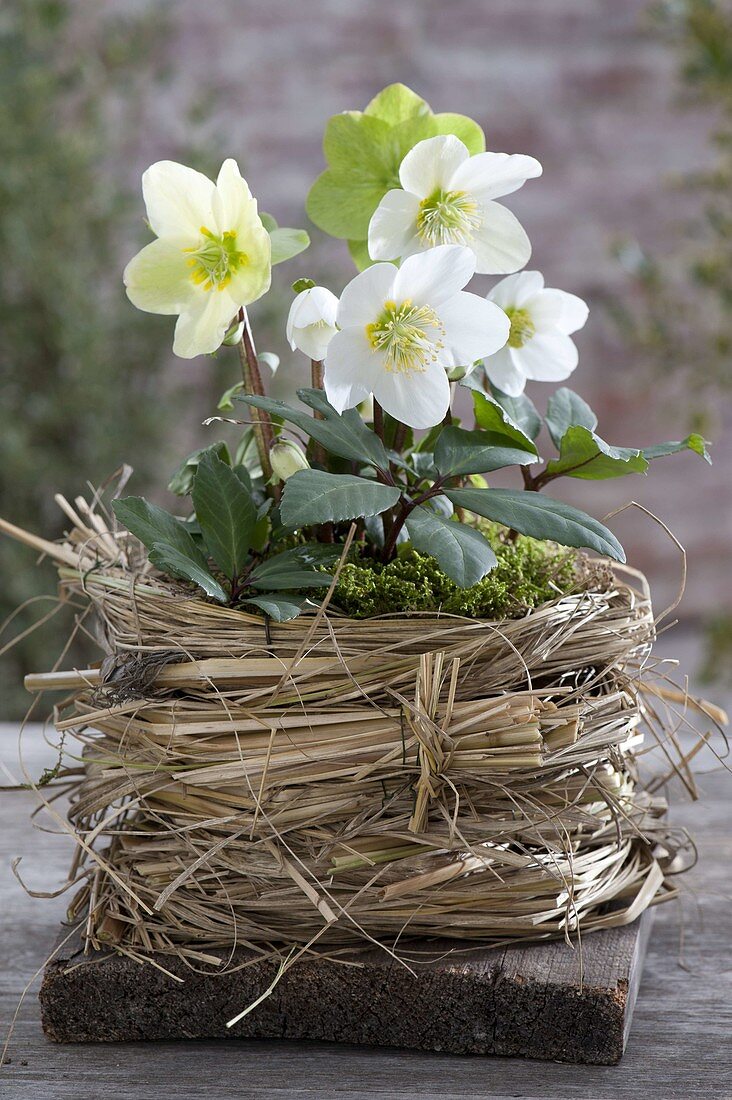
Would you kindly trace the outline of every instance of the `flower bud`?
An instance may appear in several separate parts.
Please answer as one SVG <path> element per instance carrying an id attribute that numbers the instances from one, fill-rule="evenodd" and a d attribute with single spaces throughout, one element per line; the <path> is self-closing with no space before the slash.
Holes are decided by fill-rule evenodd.
<path id="1" fill-rule="evenodd" d="M 336 324 L 336 317 L 339 303 L 335 295 L 325 287 L 313 286 L 300 292 L 292 303 L 287 322 L 286 334 L 292 349 L 298 348 L 312 360 L 323 361 L 329 342 L 338 330 Z"/>
<path id="2" fill-rule="evenodd" d="M 310 468 L 307 458 L 301 448 L 294 442 L 287 440 L 280 440 L 270 448 L 270 459 L 274 480 L 285 481 L 298 471 Z"/>
<path id="3" fill-rule="evenodd" d="M 235 320 L 230 326 L 225 335 L 222 343 L 227 346 L 235 346 L 241 341 L 244 328 L 244 321 Z"/>

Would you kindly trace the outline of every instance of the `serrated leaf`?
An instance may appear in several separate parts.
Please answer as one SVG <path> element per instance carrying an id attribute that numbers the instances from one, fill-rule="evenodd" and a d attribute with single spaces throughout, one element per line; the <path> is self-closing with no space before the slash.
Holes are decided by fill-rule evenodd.
<path id="1" fill-rule="evenodd" d="M 290 590 L 308 588 L 329 587 L 332 577 L 328 574 L 311 570 L 291 568 L 278 573 L 273 570 L 253 571 L 249 579 L 249 583 L 254 589 Z"/>
<path id="2" fill-rule="evenodd" d="M 298 395 L 304 403 L 322 413 L 325 419 L 316 419 L 302 410 L 295 409 L 284 402 L 256 395 L 241 395 L 236 399 L 263 410 L 294 424 L 321 444 L 331 453 L 352 461 L 363 463 L 383 469 L 388 469 L 388 456 L 379 438 L 365 425 L 357 411 L 353 409 L 340 414 L 328 403 L 322 390 L 298 390 Z"/>
<path id="3" fill-rule="evenodd" d="M 523 395 L 517 398 L 511 398 L 495 391 L 493 396 L 487 395 L 479 386 L 470 384 L 468 380 L 473 376 L 469 376 L 462 384 L 467 386 L 472 392 L 475 419 L 478 427 L 505 434 L 516 444 L 523 449 L 538 453 L 534 441 L 538 435 L 541 427 L 541 420 L 533 403 Z"/>
<path id="4" fill-rule="evenodd" d="M 567 429 L 560 442 L 560 457 L 547 463 L 546 473 L 557 476 L 559 475 L 588 480 L 599 480 L 615 478 L 635 473 L 645 473 L 648 467 L 648 462 L 641 452 L 635 449 L 612 447 L 586 427 L 574 426 Z"/>
<path id="5" fill-rule="evenodd" d="M 201 458 L 211 447 L 198 449 L 187 456 L 172 476 L 167 487 L 170 491 L 180 496 L 186 496 L 190 493 L 197 468 Z M 231 456 L 227 444 L 221 441 L 214 444 L 213 448 L 221 459 L 231 466 Z"/>
<path id="6" fill-rule="evenodd" d="M 446 494 L 456 506 L 493 520 L 526 535 L 542 540 L 551 540 L 567 546 L 590 548 L 621 562 L 625 561 L 624 550 L 613 534 L 601 523 L 585 513 L 569 505 L 535 492 L 498 489 L 446 489 Z"/>
<path id="7" fill-rule="evenodd" d="M 455 476 L 489 472 L 512 465 L 526 465 L 536 461 L 535 450 L 529 451 L 512 447 L 510 437 L 491 431 L 468 431 L 448 425 L 441 433 L 437 441 L 434 452 L 434 462 L 439 473 L 445 476 Z"/>
<path id="8" fill-rule="evenodd" d="M 465 588 L 477 583 L 496 565 L 497 559 L 490 545 L 482 534 L 473 528 L 454 520 L 444 518 L 418 505 L 409 515 L 405 525 L 414 548 L 433 557 L 450 579 L 460 586 Z"/>
<path id="9" fill-rule="evenodd" d="M 284 589 L 294 589 L 308 587 L 328 587 L 333 577 L 315 568 L 326 561 L 330 563 L 339 556 L 338 548 L 321 546 L 322 552 L 318 549 L 318 544 L 292 548 L 267 559 L 261 563 L 249 574 L 248 583 L 257 588 Z"/>
<path id="10" fill-rule="evenodd" d="M 545 420 L 548 430 L 554 444 L 558 449 L 568 429 L 573 426 L 578 426 L 588 429 L 591 433 L 597 426 L 597 416 L 585 401 L 575 393 L 566 387 L 560 387 L 549 400 Z"/>
<path id="11" fill-rule="evenodd" d="M 270 232 L 271 248 L 271 262 L 273 266 L 288 260 L 301 253 L 308 248 L 310 241 L 309 235 L 305 230 L 290 228 L 278 228 Z"/>
<path id="12" fill-rule="evenodd" d="M 400 496 L 399 488 L 347 474 L 333 474 L 316 470 L 304 470 L 296 473 L 286 481 L 280 506 L 280 513 L 283 524 L 289 528 L 296 529 L 317 524 L 361 518 L 380 513 L 396 504 Z"/>
<path id="13" fill-rule="evenodd" d="M 208 550 L 219 567 L 228 578 L 233 579 L 241 574 L 248 560 L 257 516 L 257 510 L 249 490 L 235 472 L 210 451 L 200 462 L 192 490 L 192 498 L 197 518 Z"/>
<path id="14" fill-rule="evenodd" d="M 682 452 L 688 450 L 697 454 L 705 460 L 708 464 L 712 464 L 711 457 L 707 449 L 708 443 L 702 436 L 696 433 L 692 433 L 683 440 L 679 441 L 673 441 L 659 444 L 643 449 L 642 453 L 648 461 L 668 455 Z"/>
<path id="15" fill-rule="evenodd" d="M 244 602 L 255 606 L 261 610 L 276 622 L 285 622 L 297 617 L 301 612 L 304 601 L 295 594 L 287 593 L 270 593 L 247 598 Z"/>
<path id="16" fill-rule="evenodd" d="M 150 562 L 164 573 L 193 582 L 209 595 L 221 603 L 227 603 L 228 597 L 226 592 L 210 573 L 208 569 L 197 560 L 193 560 L 168 543 L 155 543 L 149 553 Z"/>
<path id="17" fill-rule="evenodd" d="M 156 544 L 166 544 L 204 569 L 208 569 L 206 559 L 198 548 L 185 524 L 166 511 L 140 497 L 127 497 L 112 502 L 112 508 L 117 518 L 124 527 L 135 536 L 150 550 Z"/>

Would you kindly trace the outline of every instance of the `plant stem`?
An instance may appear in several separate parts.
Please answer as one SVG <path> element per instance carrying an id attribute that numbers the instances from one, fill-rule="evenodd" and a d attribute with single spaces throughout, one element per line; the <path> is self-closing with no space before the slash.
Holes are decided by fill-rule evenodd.
<path id="1" fill-rule="evenodd" d="M 313 389 L 323 389 L 323 366 L 322 361 L 311 360 L 311 384 Z M 312 454 L 313 460 L 323 467 L 326 467 L 326 453 L 324 447 L 313 439 L 312 444 Z M 325 419 L 323 414 L 316 410 L 312 410 L 315 418 L 321 420 Z"/>
<path id="2" fill-rule="evenodd" d="M 384 441 L 384 418 L 383 409 L 375 398 L 373 400 L 373 424 L 375 433 L 383 443 Z"/>
<path id="3" fill-rule="evenodd" d="M 386 519 L 387 513 L 383 513 L 384 522 L 385 540 L 383 551 L 383 562 L 388 563 L 395 551 L 398 536 L 409 514 L 415 505 L 411 502 L 406 501 L 402 498 L 397 506 L 397 513 L 395 517 L 389 513 L 389 529 L 387 534 L 387 526 Z"/>
<path id="4" fill-rule="evenodd" d="M 311 384 L 313 389 L 324 389 L 323 372 L 323 361 L 311 360 Z M 322 414 L 315 412 L 316 417 L 322 418 Z"/>
<path id="5" fill-rule="evenodd" d="M 264 396 L 264 389 L 248 317 L 245 310 L 241 308 L 238 319 L 243 322 L 243 333 L 238 348 L 244 386 L 249 393 Z M 274 434 L 269 414 L 263 410 L 252 408 L 254 434 L 265 484 L 269 492 L 272 473 L 269 451 L 274 442 Z"/>

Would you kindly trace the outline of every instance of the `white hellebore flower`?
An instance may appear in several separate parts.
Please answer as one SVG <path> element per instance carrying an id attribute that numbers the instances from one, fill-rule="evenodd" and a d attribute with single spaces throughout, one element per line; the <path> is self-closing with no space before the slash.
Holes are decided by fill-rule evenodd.
<path id="1" fill-rule="evenodd" d="M 155 163 L 144 173 L 142 183 L 149 224 L 158 239 L 143 248 L 127 265 L 123 275 L 128 297 L 141 311 L 178 316 L 173 351 L 184 359 L 218 350 L 239 309 L 261 297 L 269 289 L 271 277 L 271 240 L 258 215 L 256 203 L 233 158 L 223 163 L 215 184 L 200 172 L 168 160 Z"/>
<path id="2" fill-rule="evenodd" d="M 485 360 L 485 370 L 490 382 L 509 396 L 517 396 L 523 392 L 527 380 L 548 381 L 565 380 L 578 364 L 578 350 L 569 335 L 584 326 L 588 315 L 588 306 L 581 298 L 558 289 L 544 288 L 544 277 L 537 271 L 527 271 L 507 277 L 499 282 L 486 297 L 504 310 L 510 322 L 510 332 L 506 346 Z"/>
<path id="3" fill-rule="evenodd" d="M 295 297 L 289 312 L 286 329 L 287 338 L 293 351 L 297 348 L 314 361 L 323 361 L 329 342 L 337 331 L 336 322 L 338 299 L 331 291 L 324 287 L 315 286 L 301 292 Z"/>
<path id="4" fill-rule="evenodd" d="M 467 246 L 475 252 L 477 273 L 502 274 L 516 271 L 525 265 L 531 254 L 531 245 L 525 232 L 513 213 L 493 200 L 518 190 L 527 179 L 541 176 L 541 164 L 530 156 L 488 152 L 471 156 L 463 142 L 451 134 L 427 138 L 416 144 L 404 158 L 399 169 L 400 189 L 391 190 L 382 199 L 371 219 L 368 236 L 369 254 L 375 260 L 403 258 L 438 245 L 451 243 Z"/>
<path id="5" fill-rule="evenodd" d="M 340 299 L 337 320 L 340 330 L 332 339 L 326 352 L 324 382 L 327 398 L 339 412 L 356 406 L 371 394 L 390 415 L 414 428 L 427 428 L 438 424 L 445 416 L 450 402 L 450 384 L 446 372 L 491 354 L 505 344 L 510 328 L 506 314 L 491 302 L 462 290 L 475 272 L 475 257 L 471 249 L 447 244 L 408 258 L 398 269 L 391 263 L 377 263 L 359 274 L 346 286 Z"/>

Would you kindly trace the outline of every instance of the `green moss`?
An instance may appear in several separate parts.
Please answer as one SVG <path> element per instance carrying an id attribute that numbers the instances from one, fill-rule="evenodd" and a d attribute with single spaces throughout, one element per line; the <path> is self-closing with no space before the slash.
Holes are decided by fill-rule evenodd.
<path id="1" fill-rule="evenodd" d="M 496 619 L 521 616 L 528 610 L 568 592 L 593 587 L 607 587 L 611 576 L 605 566 L 594 563 L 580 552 L 522 536 L 511 542 L 506 539 L 504 529 L 487 523 L 480 526 L 494 548 L 499 563 L 478 584 L 466 589 L 461 588 L 447 577 L 435 560 L 414 550 L 407 544 L 400 547 L 397 558 L 386 565 L 364 557 L 344 564 L 332 602 L 354 619 L 399 612 L 439 611 L 474 618 Z"/>

